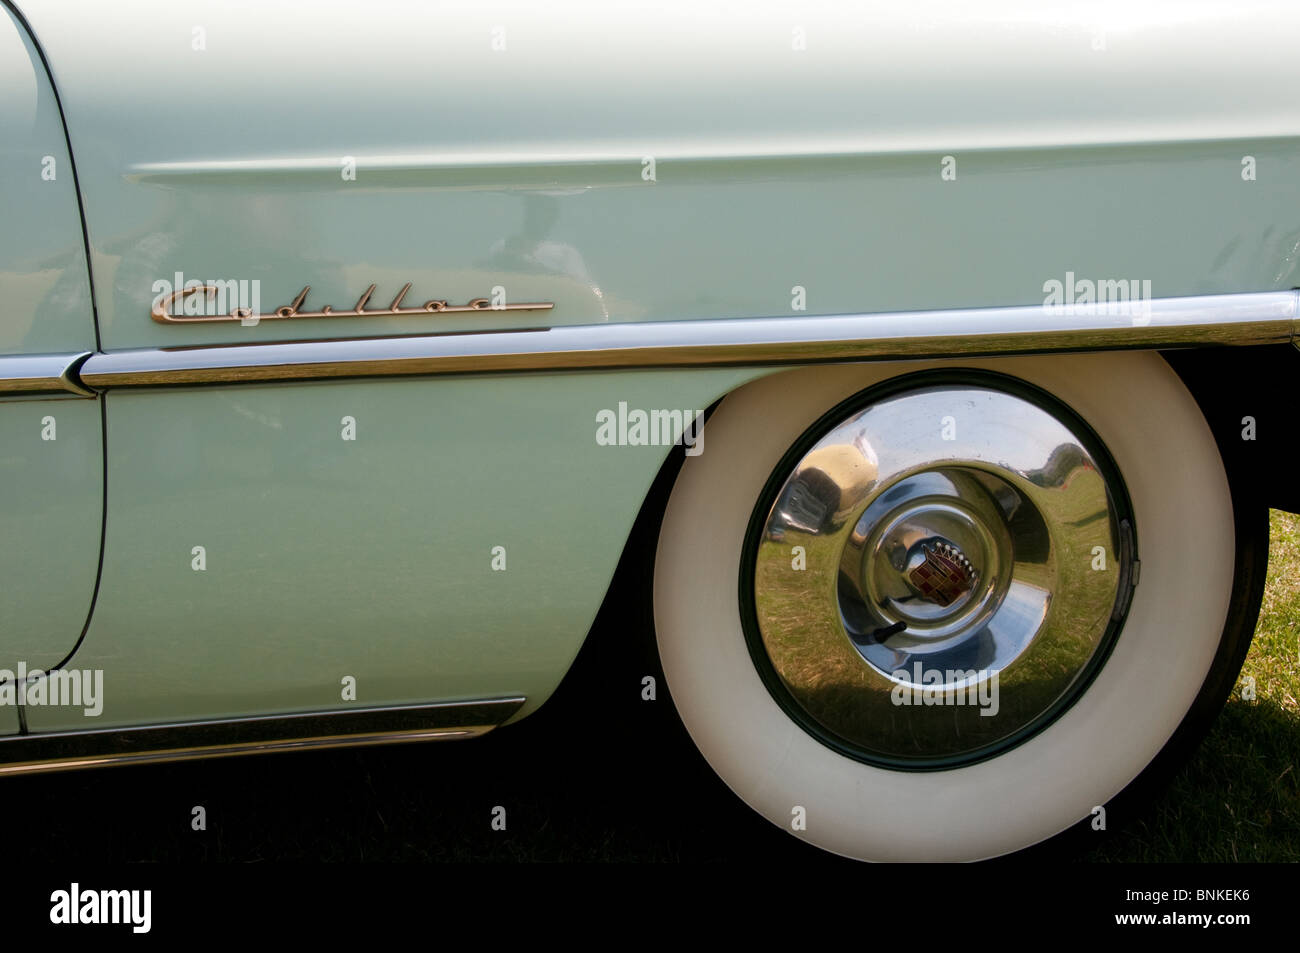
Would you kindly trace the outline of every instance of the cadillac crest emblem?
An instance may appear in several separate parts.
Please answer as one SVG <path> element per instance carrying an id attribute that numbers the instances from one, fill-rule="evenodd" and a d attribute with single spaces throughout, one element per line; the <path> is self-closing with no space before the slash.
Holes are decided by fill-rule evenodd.
<path id="1" fill-rule="evenodd" d="M 910 571 L 908 577 L 913 587 L 921 597 L 942 607 L 947 607 L 973 588 L 978 578 L 978 573 L 958 547 L 945 541 L 931 541 L 922 545 L 925 560 Z"/>

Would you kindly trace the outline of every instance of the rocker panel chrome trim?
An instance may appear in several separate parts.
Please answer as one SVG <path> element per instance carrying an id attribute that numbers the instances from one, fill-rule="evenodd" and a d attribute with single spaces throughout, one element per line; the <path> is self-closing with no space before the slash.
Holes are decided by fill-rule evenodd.
<path id="1" fill-rule="evenodd" d="M 41 399 L 68 394 L 91 398 L 106 388 L 298 381 L 393 376 L 820 363 L 1062 351 L 1296 343 L 1300 319 L 1300 291 L 1153 299 L 1144 313 L 1108 314 L 1108 305 L 1076 306 L 1069 311 L 1041 306 L 849 315 L 612 324 L 493 332 L 131 350 L 0 357 L 0 398 Z"/>
<path id="2" fill-rule="evenodd" d="M 76 373 L 79 364 L 91 356 L 91 351 L 67 354 L 29 355 L 0 357 L 0 396 L 35 399 L 72 394 L 84 397 L 95 397 L 95 392 L 82 386 Z"/>
<path id="3" fill-rule="evenodd" d="M 279 751 L 374 745 L 407 741 L 479 737 L 506 721 L 526 700 L 519 696 L 497 699 L 279 715 L 152 726 L 13 736 L 0 739 L 0 776 L 139 763 L 179 761 Z"/>
<path id="4" fill-rule="evenodd" d="M 93 389 L 392 376 L 807 363 L 1058 351 L 1276 344 L 1293 341 L 1300 312 L 1300 291 L 1153 299 L 1141 313 L 1112 314 L 1109 305 L 1056 308 L 1036 306 L 966 310 L 568 326 L 534 330 L 122 351 L 92 355 L 80 369 L 80 382 Z"/>

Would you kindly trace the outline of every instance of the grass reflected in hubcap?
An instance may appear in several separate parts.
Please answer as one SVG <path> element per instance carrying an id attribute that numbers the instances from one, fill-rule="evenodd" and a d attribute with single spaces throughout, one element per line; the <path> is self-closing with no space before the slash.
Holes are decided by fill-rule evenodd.
<path id="1" fill-rule="evenodd" d="M 771 693 L 804 728 L 832 747 L 862 761 L 902 768 L 949 767 L 989 756 L 1039 730 L 1070 703 L 1108 653 L 1127 605 L 1134 554 L 1127 495 L 1105 449 L 1081 420 L 1038 389 L 995 373 L 922 373 L 877 387 L 838 407 L 807 432 L 774 473 L 751 521 L 740 585 L 750 650 Z"/>

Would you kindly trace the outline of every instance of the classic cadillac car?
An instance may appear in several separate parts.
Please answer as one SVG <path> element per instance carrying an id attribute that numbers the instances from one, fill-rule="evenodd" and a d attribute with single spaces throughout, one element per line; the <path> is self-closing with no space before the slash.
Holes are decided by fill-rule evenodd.
<path id="1" fill-rule="evenodd" d="M 813 4 L 321 3 L 5 0 L 0 5 L 0 579 L 0 774 L 325 745 L 476 736 L 542 707 L 582 647 L 639 517 L 656 522 L 654 569 L 642 580 L 670 702 L 708 762 L 743 801 L 794 836 L 855 859 L 966 860 L 1010 854 L 1070 830 L 1189 750 L 1233 689 L 1261 604 L 1269 506 L 1300 509 L 1289 467 L 1300 266 L 1300 7 L 1272 0 Z"/>

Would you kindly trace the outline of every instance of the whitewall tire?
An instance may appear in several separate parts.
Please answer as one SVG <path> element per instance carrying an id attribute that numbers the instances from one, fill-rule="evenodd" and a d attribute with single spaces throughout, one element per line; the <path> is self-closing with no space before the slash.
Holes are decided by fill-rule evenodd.
<path id="1" fill-rule="evenodd" d="M 1217 662 L 1233 595 L 1236 537 L 1232 499 L 1217 445 L 1194 399 L 1162 358 L 1151 351 L 929 362 L 838 365 L 779 372 L 728 395 L 708 421 L 703 454 L 686 458 L 665 512 L 656 556 L 654 606 L 658 647 L 671 697 L 691 737 L 712 767 L 740 798 L 775 824 L 828 851 L 863 860 L 953 861 L 993 858 L 1039 843 L 1090 816 L 1143 772 L 1179 728 Z M 792 716 L 756 663 L 741 598 L 753 554 L 745 552 L 759 504 L 810 427 L 839 404 L 880 383 L 934 369 L 994 372 L 1047 392 L 1087 425 L 1119 472 L 1136 531 L 1140 574 L 1123 617 L 1077 682 L 1063 709 L 1028 722 L 1014 743 L 980 749 L 952 764 L 917 762 L 921 769 L 838 748 Z M 846 638 L 827 650 L 857 661 Z M 827 611 L 811 599 L 809 616 Z M 1051 597 L 1069 603 L 1069 587 Z"/>

